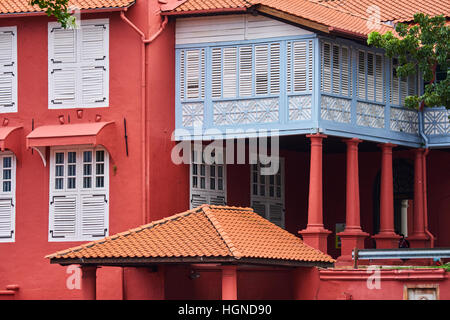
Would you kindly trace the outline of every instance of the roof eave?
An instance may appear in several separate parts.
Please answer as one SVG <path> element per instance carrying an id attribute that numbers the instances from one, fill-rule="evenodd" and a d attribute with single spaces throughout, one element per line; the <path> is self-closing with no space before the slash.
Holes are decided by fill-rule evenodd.
<path id="1" fill-rule="evenodd" d="M 109 266 L 132 267 L 140 266 L 141 267 L 156 265 L 171 264 L 206 264 L 217 263 L 221 264 L 252 265 L 277 266 L 292 267 L 332 267 L 335 263 L 324 261 L 307 261 L 289 260 L 275 259 L 253 258 L 243 258 L 237 259 L 233 257 L 164 257 L 148 258 L 137 257 L 133 258 L 50 258 L 50 264 L 59 264 L 63 266 L 75 264 L 77 265 L 92 266 Z"/>
<path id="2" fill-rule="evenodd" d="M 248 8 L 239 7 L 237 8 L 231 8 L 209 9 L 196 10 L 186 11 L 165 11 L 161 12 L 161 15 L 172 16 L 182 16 L 203 15 L 219 14 L 234 13 L 244 13 L 248 11 Z"/>
<path id="3" fill-rule="evenodd" d="M 30 12 L 26 12 L 4 13 L 0 13 L 0 18 L 15 18 L 30 17 L 47 16 L 47 14 L 43 11 L 28 11 Z M 120 7 L 111 7 L 99 8 L 81 9 L 80 12 L 83 13 L 93 13 L 110 12 L 114 12 L 126 10 L 134 4 L 136 2 L 132 2 L 132 3 L 126 6 Z"/>

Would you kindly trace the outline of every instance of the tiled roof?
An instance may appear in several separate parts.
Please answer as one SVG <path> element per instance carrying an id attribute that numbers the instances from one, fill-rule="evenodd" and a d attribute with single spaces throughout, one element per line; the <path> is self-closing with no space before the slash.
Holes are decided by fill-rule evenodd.
<path id="1" fill-rule="evenodd" d="M 76 247 L 49 255 L 45 258 L 56 259 L 59 264 L 64 260 L 83 259 L 87 264 L 92 259 L 100 259 L 143 258 L 171 258 L 229 258 L 237 261 L 241 259 L 264 259 L 314 263 L 334 263 L 333 258 L 303 243 L 301 239 L 261 217 L 250 208 L 229 207 L 221 206 L 203 205 L 195 209 L 188 211 L 124 232 Z"/>
<path id="2" fill-rule="evenodd" d="M 420 12 L 433 16 L 443 14 L 448 17 L 450 16 L 450 0 L 333 0 L 329 1 L 319 0 L 309 0 L 311 1 L 324 3 L 328 6 L 335 8 L 339 8 L 346 11 L 368 17 L 370 13 L 367 12 L 367 9 L 372 6 L 373 8 L 378 7 L 381 21 L 391 21 L 395 22 L 402 21 L 412 21 L 415 13 Z"/>
<path id="3" fill-rule="evenodd" d="M 135 2 L 135 0 L 70 0 L 69 3 L 70 7 L 72 5 L 82 10 L 89 9 L 112 8 L 118 8 L 125 7 L 129 6 Z M 30 0 L 0 0 L 0 14 L 22 13 L 37 12 L 43 11 L 37 6 L 32 6 L 29 4 Z"/>
<path id="4" fill-rule="evenodd" d="M 373 11 L 367 10 L 373 6 L 378 6 L 380 14 L 381 27 L 377 31 L 384 33 L 394 28 L 382 22 L 388 22 L 409 21 L 413 19 L 413 14 L 419 11 L 431 15 L 443 14 L 450 17 L 450 5 L 449 0 L 442 1 L 434 0 L 341 0 L 227 0 L 187 0 L 174 9 L 172 12 L 178 14 L 203 13 L 210 11 L 226 10 L 240 8 L 244 10 L 253 6 L 258 10 L 262 6 L 273 9 L 283 13 L 311 21 L 328 27 L 330 31 L 350 33 L 355 35 L 366 36 L 374 30 L 371 26 L 371 15 Z"/>

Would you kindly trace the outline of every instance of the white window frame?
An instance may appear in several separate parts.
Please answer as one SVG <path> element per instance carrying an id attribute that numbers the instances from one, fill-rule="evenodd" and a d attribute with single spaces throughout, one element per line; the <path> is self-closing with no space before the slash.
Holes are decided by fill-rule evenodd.
<path id="1" fill-rule="evenodd" d="M 250 165 L 250 186 L 251 204 L 253 208 L 253 202 L 258 202 L 265 205 L 267 209 L 270 204 L 282 205 L 282 212 L 281 223 L 277 225 L 285 229 L 285 162 L 284 158 L 279 158 L 280 163 L 279 166 L 281 181 L 281 186 L 280 184 L 281 192 L 281 197 L 270 197 L 270 182 L 265 183 L 265 194 L 261 196 L 259 190 L 260 186 L 261 168 L 261 163 L 253 164 Z M 254 166 L 257 166 L 258 178 L 257 186 L 258 190 L 258 194 L 256 196 L 253 189 L 254 185 L 253 175 L 254 171 Z M 270 213 L 266 211 L 266 214 L 269 214 L 269 216 L 263 216 L 268 220 L 274 223 L 276 223 L 270 220 Z M 267 181 L 271 175 L 265 175 Z M 274 190 L 274 194 L 276 195 L 276 190 Z"/>
<path id="2" fill-rule="evenodd" d="M 109 154 L 107 150 L 101 146 L 95 147 L 83 145 L 77 146 L 62 146 L 52 147 L 50 151 L 50 157 L 49 212 L 49 234 L 48 236 L 49 242 L 58 242 L 81 241 L 97 240 L 103 237 L 108 236 L 109 232 Z M 82 216 L 81 197 L 86 195 L 99 196 L 103 196 L 106 203 L 104 221 L 105 229 L 104 234 L 93 236 L 82 236 Z M 52 205 L 55 197 L 77 197 L 75 229 L 75 234 L 73 237 L 67 236 L 63 237 L 59 236 L 53 236 L 52 232 L 54 228 L 53 221 L 53 216 Z M 67 156 L 68 152 L 77 152 L 76 165 L 76 189 L 71 189 L 66 188 L 67 182 L 67 172 L 68 161 Z M 95 171 L 95 155 L 96 151 L 104 151 L 104 169 L 103 173 L 104 183 L 104 187 L 95 187 L 95 180 L 96 176 Z M 55 189 L 56 153 L 64 153 L 64 182 L 63 189 Z M 91 172 L 91 188 L 83 188 L 83 180 L 84 176 L 83 171 L 83 151 L 92 151 Z"/>
<path id="3" fill-rule="evenodd" d="M 206 197 L 207 203 L 211 204 L 209 200 L 213 197 L 218 198 L 223 197 L 224 205 L 226 204 L 227 200 L 227 172 L 225 160 L 226 159 L 224 150 L 219 150 L 223 155 L 224 164 L 218 164 L 222 166 L 222 180 L 223 186 L 222 190 L 218 190 L 218 186 L 216 181 L 216 189 L 210 189 L 211 173 L 211 169 L 214 165 L 215 169 L 216 167 L 215 174 L 216 179 L 218 176 L 217 164 L 206 164 L 203 160 L 199 161 L 192 153 L 191 158 L 189 176 L 190 181 L 189 186 L 190 184 L 190 209 L 194 208 L 193 204 L 194 196 Z M 198 170 L 200 170 L 200 165 L 205 165 L 205 188 L 197 187 L 193 187 L 193 179 L 194 177 L 193 170 L 194 165 L 198 166 Z M 200 181 L 198 181 L 196 185 L 200 185 Z M 204 150 L 202 148 L 202 156 Z"/>
<path id="4" fill-rule="evenodd" d="M 52 22 L 48 23 L 48 108 L 53 109 L 93 108 L 108 107 L 109 105 L 109 23 L 109 19 L 89 19 L 87 20 L 81 20 L 81 26 L 75 29 L 76 39 L 76 62 L 71 63 L 71 62 L 60 63 L 52 61 L 54 55 L 53 50 L 53 39 L 51 35 L 52 30 L 55 29 L 61 28 L 60 22 Z M 82 61 L 82 30 L 84 26 L 104 25 L 105 29 L 104 42 L 104 59 L 95 63 Z M 61 67 L 71 68 L 75 69 L 76 76 L 75 83 L 75 102 L 72 104 L 66 104 L 58 102 L 54 102 L 53 95 L 54 90 L 53 87 L 52 75 L 55 70 L 59 70 Z M 89 67 L 98 68 L 103 67 L 105 71 L 103 81 L 104 96 L 103 99 L 93 103 L 83 103 L 82 98 L 82 86 L 83 82 L 82 77 L 82 67 Z"/>
<path id="5" fill-rule="evenodd" d="M 13 35 L 12 48 L 12 52 L 13 60 L 11 64 L 0 64 L 0 74 L 11 73 L 13 74 L 12 89 L 11 96 L 12 94 L 12 106 L 0 106 L 0 113 L 13 113 L 18 112 L 18 84 L 17 77 L 18 79 L 17 68 L 18 61 L 17 58 L 17 26 L 10 26 L 8 27 L 0 27 L 0 33 L 12 33 Z"/>
<path id="6" fill-rule="evenodd" d="M 0 152 L 0 205 L 8 205 L 10 200 L 11 210 L 11 227 L 10 225 L 11 233 L 11 237 L 0 237 L 0 243 L 8 243 L 15 242 L 15 230 L 16 208 L 16 158 L 13 152 L 6 151 L 4 152 Z M 3 192 L 3 184 L 4 180 L 3 171 L 3 162 L 5 157 L 11 157 L 11 179 L 5 179 L 11 181 L 11 190 L 7 192 Z M 3 203 L 1 202 L 6 201 Z"/>

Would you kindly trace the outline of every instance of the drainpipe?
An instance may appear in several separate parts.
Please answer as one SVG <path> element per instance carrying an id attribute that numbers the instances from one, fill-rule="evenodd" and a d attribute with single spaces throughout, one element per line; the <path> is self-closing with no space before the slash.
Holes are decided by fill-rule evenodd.
<path id="1" fill-rule="evenodd" d="M 426 149 L 423 155 L 422 159 L 423 163 L 422 167 L 423 171 L 423 179 L 424 183 L 423 184 L 424 212 L 425 219 L 424 224 L 425 233 L 430 237 L 430 244 L 431 248 L 434 248 L 434 244 L 435 238 L 428 229 L 428 220 L 427 199 L 427 190 L 426 161 L 426 157 L 429 153 L 429 149 Z"/>
<path id="2" fill-rule="evenodd" d="M 142 180 L 143 199 L 142 210 L 142 223 L 145 224 L 147 223 L 149 185 L 149 168 L 148 153 L 149 153 L 146 141 L 147 133 L 147 111 L 146 107 L 147 93 L 146 95 L 147 87 L 147 68 L 148 64 L 147 57 L 147 45 L 149 44 L 159 36 L 165 28 L 168 22 L 168 17 L 164 15 L 164 19 L 158 31 L 147 38 L 145 37 L 145 33 L 142 31 L 125 16 L 126 8 L 120 12 L 121 19 L 133 29 L 141 38 L 141 116 L 141 141 L 142 159 L 141 157 L 143 171 Z M 150 14 L 150 5 L 148 0 L 148 6 L 147 10 L 149 16 Z M 150 30 L 149 22 L 151 18 L 148 18 L 147 23 Z"/>

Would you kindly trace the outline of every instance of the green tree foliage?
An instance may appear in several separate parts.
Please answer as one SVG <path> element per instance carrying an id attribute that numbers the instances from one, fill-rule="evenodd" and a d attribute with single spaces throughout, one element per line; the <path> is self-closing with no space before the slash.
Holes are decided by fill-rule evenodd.
<path id="1" fill-rule="evenodd" d="M 46 12 L 47 16 L 54 16 L 61 24 L 63 28 L 75 27 L 75 18 L 70 13 L 68 7 L 68 0 L 30 0 L 30 5 L 37 5 Z"/>
<path id="2" fill-rule="evenodd" d="M 398 37 L 389 31 L 383 35 L 377 32 L 370 33 L 368 38 L 367 43 L 376 47 L 385 49 L 386 55 L 391 58 L 398 58 L 397 76 L 405 77 L 420 71 L 426 84 L 424 94 L 419 96 L 408 96 L 405 100 L 405 105 L 410 108 L 421 109 L 425 106 L 430 107 L 444 106 L 450 110 L 450 27 L 445 25 L 447 19 L 442 15 L 433 17 L 417 12 L 414 16 L 414 23 L 409 25 L 400 23 L 395 26 Z M 436 81 L 437 77 L 436 71 L 439 65 L 439 70 L 443 70 L 447 73 L 440 81 Z"/>

